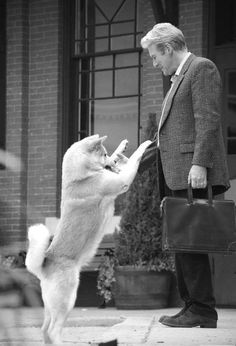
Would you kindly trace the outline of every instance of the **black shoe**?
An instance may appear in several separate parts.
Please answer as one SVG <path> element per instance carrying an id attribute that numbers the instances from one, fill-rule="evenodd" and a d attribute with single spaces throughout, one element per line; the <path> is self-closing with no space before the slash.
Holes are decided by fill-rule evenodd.
<path id="1" fill-rule="evenodd" d="M 164 321 L 167 317 L 167 319 L 172 318 L 176 318 L 184 314 L 187 309 L 188 309 L 190 305 L 185 304 L 185 306 L 176 314 L 172 316 L 164 315 L 160 317 L 159 322 L 163 323 L 161 322 Z"/>
<path id="2" fill-rule="evenodd" d="M 201 326 L 199 327 L 204 328 L 217 328 L 217 320 L 200 315 L 194 313 L 189 310 L 185 310 L 187 311 L 178 317 L 173 318 L 173 317 L 166 318 L 160 322 L 163 323 L 161 324 L 171 327 L 188 328 Z"/>

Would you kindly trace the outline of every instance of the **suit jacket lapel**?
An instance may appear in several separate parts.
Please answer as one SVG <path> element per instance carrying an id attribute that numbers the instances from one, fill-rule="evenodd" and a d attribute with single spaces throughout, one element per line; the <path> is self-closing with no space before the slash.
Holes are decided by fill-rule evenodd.
<path id="1" fill-rule="evenodd" d="M 164 110 L 163 111 L 162 120 L 160 125 L 160 129 L 161 129 L 169 114 L 172 104 L 174 97 L 178 89 L 178 88 L 182 81 L 186 72 L 188 69 L 192 61 L 194 60 L 195 56 L 194 54 L 191 54 L 185 63 L 181 70 L 180 75 L 178 75 L 176 79 L 172 88 L 167 97 L 167 99 Z"/>

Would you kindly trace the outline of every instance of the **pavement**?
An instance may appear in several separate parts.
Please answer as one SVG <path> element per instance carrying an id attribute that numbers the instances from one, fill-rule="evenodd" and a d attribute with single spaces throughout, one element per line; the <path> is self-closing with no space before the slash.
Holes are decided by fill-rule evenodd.
<path id="1" fill-rule="evenodd" d="M 236 345 L 236 309 L 218 309 L 219 320 L 217 329 L 197 328 L 172 328 L 166 327 L 158 322 L 160 316 L 164 314 L 171 315 L 176 313 L 180 309 L 176 308 L 153 310 L 118 310 L 115 308 L 107 308 L 103 309 L 93 308 L 74 308 L 70 315 L 64 328 L 62 334 L 64 345 L 86 345 L 95 346 L 109 341 L 116 340 L 118 345 L 145 345 L 178 346 L 204 346 L 208 345 L 221 346 Z M 0 346 L 36 346 L 43 345 L 41 332 L 40 328 L 43 320 L 43 308 L 20 308 L 16 309 L 1 309 L 0 314 Z"/>

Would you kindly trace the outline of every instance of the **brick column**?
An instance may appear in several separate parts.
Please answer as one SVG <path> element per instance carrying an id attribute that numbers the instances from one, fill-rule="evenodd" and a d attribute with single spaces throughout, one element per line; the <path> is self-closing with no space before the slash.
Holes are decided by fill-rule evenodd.
<path id="1" fill-rule="evenodd" d="M 27 190 L 26 185 L 27 169 L 27 134 L 28 112 L 28 40 L 29 36 L 28 25 L 28 0 L 7 0 L 7 90 L 6 94 L 7 116 L 6 141 L 6 150 L 15 155 L 22 160 L 23 166 L 23 170 L 19 172 L 13 172 L 9 170 L 4 170 L 0 171 L 0 187 L 1 191 L 0 208 L 0 231 L 1 245 L 4 244 L 20 241 L 25 238 L 26 222 L 26 194 Z"/>
<path id="2" fill-rule="evenodd" d="M 163 83 L 162 74 L 159 70 L 154 68 L 152 61 L 147 50 L 144 50 L 142 54 L 142 62 L 143 66 L 142 77 L 142 92 L 141 119 L 141 125 L 144 131 L 146 127 L 146 123 L 148 118 L 148 113 L 155 113 L 157 118 L 157 122 L 159 122 L 161 113 L 161 107 L 163 99 Z M 156 24 L 151 3 L 148 1 L 143 1 L 143 11 L 144 31 L 144 35 Z M 142 141 L 142 135 L 141 138 Z"/>
<path id="3" fill-rule="evenodd" d="M 44 222 L 46 217 L 53 217 L 58 216 L 59 212 L 61 165 L 60 159 L 61 143 L 61 104 L 62 100 L 61 93 L 62 84 L 61 80 L 62 68 L 62 30 L 63 24 L 62 19 L 61 0 L 7 0 L 7 113 L 6 150 L 20 158 L 23 164 L 23 170 L 19 172 L 14 172 L 7 170 L 0 170 L 0 244 L 25 241 L 28 223 Z"/>
<path id="4" fill-rule="evenodd" d="M 206 19 L 204 15 L 206 11 L 206 2 L 203 0 L 180 0 L 179 7 L 179 27 L 183 32 L 187 41 L 188 49 L 193 53 L 200 56 L 206 56 L 207 46 L 207 27 L 206 29 L 207 24 Z"/>
<path id="5" fill-rule="evenodd" d="M 61 67 L 62 45 L 62 37 L 61 0 L 30 0 L 30 44 L 29 85 L 29 111 L 30 115 L 29 119 L 28 180 L 28 223 L 44 222 L 46 217 L 57 217 L 60 193 L 61 167 L 60 157 L 61 135 Z"/>

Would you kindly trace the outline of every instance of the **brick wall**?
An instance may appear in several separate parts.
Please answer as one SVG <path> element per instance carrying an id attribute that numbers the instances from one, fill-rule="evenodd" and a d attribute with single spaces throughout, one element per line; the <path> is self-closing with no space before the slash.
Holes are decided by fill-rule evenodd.
<path id="1" fill-rule="evenodd" d="M 142 63 L 143 67 L 142 78 L 142 92 L 141 117 L 141 126 L 144 132 L 149 113 L 156 113 L 157 117 L 158 122 L 160 118 L 161 105 L 163 100 L 163 87 L 162 76 L 161 72 L 153 67 L 152 60 L 149 55 L 147 50 L 144 50 L 142 54 Z M 150 1 L 144 1 L 143 5 L 144 36 L 155 24 L 155 20 L 152 9 Z M 141 138 L 142 141 L 142 135 Z"/>
<path id="2" fill-rule="evenodd" d="M 28 146 L 28 193 L 27 197 L 28 211 L 28 223 L 41 222 L 48 216 L 56 216 L 57 210 L 59 194 L 60 172 L 60 164 L 59 159 L 61 132 L 61 58 L 62 47 L 61 36 L 61 15 L 60 2 L 57 0 L 30 0 L 30 50 L 29 55 L 30 59 L 29 70 L 29 107 Z"/>
<path id="3" fill-rule="evenodd" d="M 61 0 L 7 0 L 7 119 L 6 150 L 22 159 L 23 170 L 15 172 L 4 170 L 0 171 L 0 244 L 25 240 L 27 225 L 36 222 L 44 222 L 46 216 L 56 216 L 58 211 L 60 188 L 60 169 L 61 121 L 61 91 L 62 21 Z"/>
<path id="4" fill-rule="evenodd" d="M 206 56 L 207 52 L 207 23 L 205 19 L 206 7 L 206 3 L 202 0 L 180 0 L 179 5 L 179 27 L 183 32 L 185 36 L 189 50 L 193 53 L 200 56 Z"/>
<path id="5" fill-rule="evenodd" d="M 29 36 L 28 19 L 28 0 L 9 0 L 7 3 L 7 93 L 7 110 L 6 150 L 15 155 L 21 159 L 25 168 L 27 167 L 27 143 L 26 138 L 27 134 L 28 112 L 28 40 Z M 4 170 L 0 171 L 0 191 L 1 195 L 0 210 L 0 228 L 1 242 L 9 243 L 13 240 L 20 240 L 24 236 L 25 224 L 26 196 L 26 168 L 21 171 L 14 171 Z"/>

